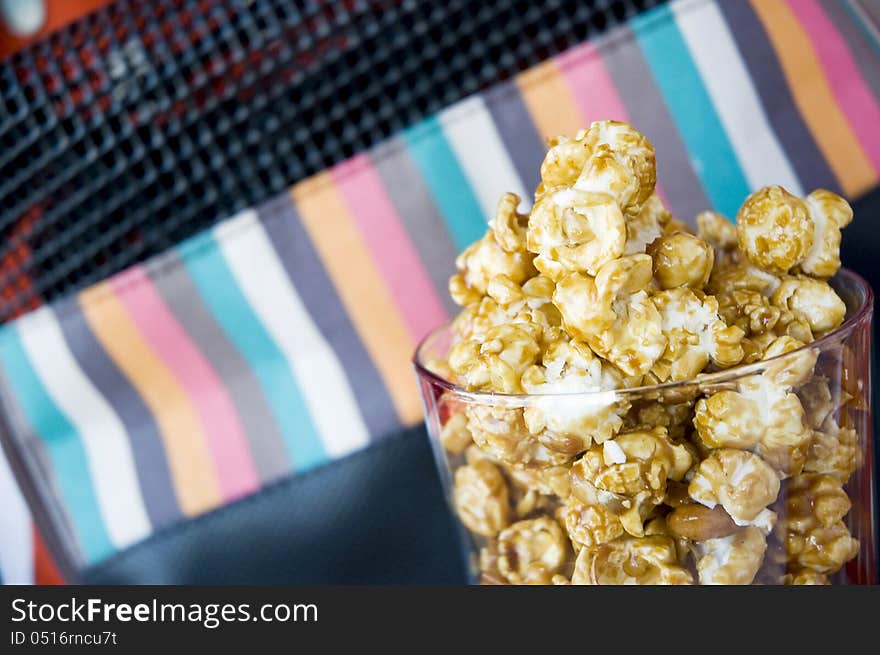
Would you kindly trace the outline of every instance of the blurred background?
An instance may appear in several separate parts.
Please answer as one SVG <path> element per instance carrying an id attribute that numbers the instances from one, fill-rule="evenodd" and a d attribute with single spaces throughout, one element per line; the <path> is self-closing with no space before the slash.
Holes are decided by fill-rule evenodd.
<path id="1" fill-rule="evenodd" d="M 424 431 L 409 359 L 418 340 L 455 311 L 444 288 L 457 251 L 481 234 L 503 190 L 531 197 L 547 136 L 575 132 L 598 118 L 629 120 L 657 146 L 660 192 L 677 217 L 692 224 L 697 211 L 712 207 L 732 217 L 749 190 L 775 182 L 800 195 L 824 186 L 850 198 L 857 218 L 844 234 L 843 261 L 876 285 L 880 247 L 872 221 L 880 211 L 880 4 L 872 0 L 600 0 L 590 1 L 240 0 L 0 0 L 0 442 L 0 574 L 6 583 L 462 582 L 465 571 Z"/>

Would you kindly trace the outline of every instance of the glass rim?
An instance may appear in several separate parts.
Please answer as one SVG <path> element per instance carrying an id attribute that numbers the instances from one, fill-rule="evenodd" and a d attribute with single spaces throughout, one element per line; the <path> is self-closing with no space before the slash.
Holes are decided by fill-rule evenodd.
<path id="1" fill-rule="evenodd" d="M 423 360 L 423 351 L 432 338 L 451 327 L 452 319 L 431 330 L 418 344 L 412 358 L 412 363 L 418 376 L 463 398 L 486 404 L 512 403 L 539 398 L 594 398 L 611 394 L 616 396 L 643 395 L 658 392 L 670 392 L 696 386 L 709 386 L 723 383 L 762 372 L 770 363 L 782 361 L 786 358 L 796 358 L 798 354 L 817 348 L 821 350 L 823 346 L 847 336 L 869 318 L 873 303 L 873 290 L 862 276 L 849 269 L 841 267 L 829 281 L 847 280 L 859 290 L 863 297 L 856 311 L 838 327 L 812 342 L 794 350 L 748 364 L 741 364 L 715 372 L 702 374 L 689 379 L 618 389 L 541 394 L 514 394 L 486 391 L 470 391 L 446 379 L 427 368 Z"/>

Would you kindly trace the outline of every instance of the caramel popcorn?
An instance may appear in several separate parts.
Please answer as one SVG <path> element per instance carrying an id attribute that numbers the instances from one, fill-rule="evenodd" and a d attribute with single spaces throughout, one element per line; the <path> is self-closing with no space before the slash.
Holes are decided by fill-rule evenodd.
<path id="1" fill-rule="evenodd" d="M 844 199 L 830 191 L 819 189 L 811 193 L 804 199 L 814 228 L 812 246 L 800 264 L 800 269 L 806 274 L 820 278 L 828 278 L 834 275 L 840 267 L 840 259 L 839 252 L 841 240 L 841 229 L 850 223 L 853 217 L 852 208 Z"/>
<path id="2" fill-rule="evenodd" d="M 693 578 L 688 570 L 679 565 L 675 543 L 671 538 L 658 535 L 641 537 L 623 537 L 612 542 L 582 548 L 577 558 L 571 582 L 578 585 L 667 585 L 692 584 Z"/>
<path id="3" fill-rule="evenodd" d="M 729 367 L 739 362 L 743 356 L 741 342 L 744 335 L 740 328 L 727 326 L 718 314 L 718 303 L 713 296 L 700 297 L 684 286 L 658 292 L 652 299 L 660 314 L 662 331 L 668 343 L 663 354 L 654 364 L 653 370 L 659 381 L 690 379 L 703 370 L 710 361 L 721 367 Z"/>
<path id="4" fill-rule="evenodd" d="M 675 229 L 671 215 L 658 196 L 655 194 L 650 196 L 637 214 L 627 216 L 626 225 L 626 242 L 624 251 L 626 255 L 645 253 L 649 245 L 669 231 Z"/>
<path id="5" fill-rule="evenodd" d="M 484 459 L 458 468 L 455 473 L 454 486 L 454 499 L 457 511 L 463 522 L 471 531 L 484 536 L 494 536 L 509 523 L 509 500 L 507 486 L 503 476 L 498 468 L 489 461 Z"/>
<path id="6" fill-rule="evenodd" d="M 590 447 L 593 442 L 604 442 L 618 432 L 622 424 L 621 414 L 626 413 L 627 405 L 612 396 L 603 400 L 597 393 L 597 403 L 587 403 L 575 394 L 615 389 L 621 387 L 622 377 L 617 370 L 596 356 L 587 345 L 574 341 L 562 341 L 554 344 L 545 351 L 542 365 L 534 365 L 524 372 L 521 380 L 523 388 L 535 397 L 534 403 L 524 410 L 524 419 L 530 431 L 548 448 L 574 456 Z"/>
<path id="7" fill-rule="evenodd" d="M 720 504 L 738 526 L 754 525 L 765 528 L 776 520 L 767 508 L 776 498 L 780 488 L 780 480 L 776 473 L 761 457 L 746 451 L 730 449 L 722 449 L 714 451 L 701 462 L 689 486 L 690 497 L 711 509 Z"/>
<path id="8" fill-rule="evenodd" d="M 667 345 L 662 330 L 661 317 L 647 292 L 652 276 L 650 255 L 643 254 L 627 256 L 605 263 L 595 278 L 575 273 L 567 276 L 558 283 L 554 296 L 554 303 L 561 312 L 565 328 L 574 338 L 584 341 L 599 355 L 628 375 L 637 376 L 646 374 Z"/>
<path id="9" fill-rule="evenodd" d="M 643 535 L 643 521 L 654 507 L 662 502 L 665 494 L 667 479 L 681 480 L 692 464 L 692 455 L 686 447 L 669 442 L 664 428 L 656 428 L 652 431 L 639 431 L 620 434 L 614 439 L 593 447 L 574 463 L 571 470 L 573 495 L 584 503 L 598 505 L 619 516 L 624 529 L 632 535 L 639 536 Z"/>
<path id="10" fill-rule="evenodd" d="M 547 584 L 551 582 L 552 577 L 560 572 L 569 556 L 569 546 L 561 527 L 550 517 L 540 517 L 535 519 L 520 521 L 503 530 L 498 537 L 498 552 L 497 567 L 502 576 L 511 584 Z"/>
<path id="11" fill-rule="evenodd" d="M 474 404 L 465 409 L 468 420 L 467 425 L 476 445 L 493 458 L 507 463 L 540 466 L 553 466 L 565 464 L 571 460 L 571 456 L 548 449 L 537 441 L 527 428 L 523 419 L 522 409 L 497 407 Z"/>
<path id="12" fill-rule="evenodd" d="M 755 192 L 748 197 L 736 216 L 739 249 L 755 265 L 771 273 L 782 274 L 786 273 L 806 256 L 813 243 L 813 224 L 805 203 L 779 186 L 768 186 Z"/>
<path id="13" fill-rule="evenodd" d="M 785 278 L 773 294 L 771 301 L 774 306 L 791 311 L 796 317 L 805 321 L 809 326 L 813 336 L 818 337 L 838 326 L 842 323 L 847 307 L 827 282 L 800 275 Z"/>
<path id="14" fill-rule="evenodd" d="M 762 531 L 754 527 L 747 527 L 727 536 L 709 539 L 697 543 L 696 549 L 698 556 L 696 565 L 700 585 L 750 585 L 761 566 L 767 547 L 767 542 Z"/>
<path id="15" fill-rule="evenodd" d="M 714 250 L 707 242 L 685 232 L 678 232 L 652 240 L 647 250 L 648 254 L 652 257 L 654 278 L 662 289 L 670 289 L 685 286 L 700 290 L 706 285 L 714 265 Z"/>
<path id="16" fill-rule="evenodd" d="M 549 189 L 536 203 L 531 215 L 528 242 L 529 249 L 537 255 L 533 263 L 545 276 L 557 281 L 569 273 L 584 273 L 596 275 L 601 265 L 622 255 L 626 239 L 626 228 L 623 215 L 614 199 L 609 194 L 583 191 L 572 188 Z"/>
<path id="17" fill-rule="evenodd" d="M 568 504 L 562 507 L 558 512 L 559 519 L 564 525 L 575 549 L 585 546 L 592 546 L 611 541 L 624 534 L 624 530 L 618 516 L 599 505 L 591 505 L 582 503 L 576 500 L 570 500 Z"/>
<path id="18" fill-rule="evenodd" d="M 483 341 L 470 340 L 457 343 L 451 350 L 449 356 L 450 369 L 457 380 L 470 390 L 497 390 L 506 393 L 518 393 L 522 391 L 520 383 L 523 372 L 535 362 L 540 353 L 540 348 L 537 342 L 541 329 L 527 324 L 518 323 L 498 326 L 488 330 Z"/>
<path id="19" fill-rule="evenodd" d="M 843 486 L 862 464 L 861 438 L 854 428 L 869 409 L 852 350 L 810 344 L 840 326 L 848 308 L 828 281 L 840 267 L 841 230 L 853 220 L 847 201 L 821 188 L 800 199 L 778 186 L 762 187 L 745 199 L 735 222 L 710 210 L 698 214 L 696 234 L 669 212 L 655 191 L 656 165 L 653 145 L 628 124 L 601 120 L 572 137 L 551 138 L 531 212 L 521 214 L 516 194 L 503 194 L 484 236 L 458 256 L 449 291 L 461 310 L 451 325 L 452 340 L 445 358 L 430 365 L 457 387 L 442 391 L 443 423 L 437 436 L 453 469 L 452 502 L 480 551 L 481 579 L 488 584 L 825 584 L 860 548 L 846 526 L 852 502 Z"/>

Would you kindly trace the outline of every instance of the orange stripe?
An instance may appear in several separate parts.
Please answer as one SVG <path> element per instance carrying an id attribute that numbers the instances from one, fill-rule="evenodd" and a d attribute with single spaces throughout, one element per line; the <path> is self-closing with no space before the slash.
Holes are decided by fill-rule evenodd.
<path id="1" fill-rule="evenodd" d="M 294 186 L 291 193 L 307 231 L 366 349 L 383 379 L 402 422 L 409 424 L 419 422 L 422 414 L 421 407 L 411 365 L 411 359 L 415 346 L 397 307 L 374 263 L 339 193 L 331 183 L 329 173 L 322 173 Z"/>
<path id="2" fill-rule="evenodd" d="M 525 103 L 539 133 L 544 139 L 562 134 L 573 137 L 582 128 L 590 127 L 584 124 L 576 103 L 564 79 L 556 61 L 548 60 L 516 76 L 516 80 Z"/>
<path id="3" fill-rule="evenodd" d="M 753 8 L 764 26 L 776 52 L 798 108 L 845 193 L 852 197 L 873 187 L 878 178 L 870 162 L 837 103 L 808 37 L 786 4 L 776 0 L 752 0 Z"/>
<path id="4" fill-rule="evenodd" d="M 148 345 L 107 282 L 95 286 L 79 294 L 79 301 L 84 315 L 95 336 L 112 359 L 137 390 L 154 415 L 159 426 L 181 510 L 188 516 L 198 515 L 219 505 L 221 501 L 220 489 L 211 461 L 202 427 L 193 407 L 182 388 L 169 370 Z"/>

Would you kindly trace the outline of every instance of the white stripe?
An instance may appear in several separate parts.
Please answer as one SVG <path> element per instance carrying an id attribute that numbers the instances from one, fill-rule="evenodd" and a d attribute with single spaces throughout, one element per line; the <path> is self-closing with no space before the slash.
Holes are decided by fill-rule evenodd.
<path id="1" fill-rule="evenodd" d="M 254 210 L 246 210 L 213 230 L 224 257 L 247 300 L 283 354 L 299 383 L 300 389 L 328 454 L 335 458 L 365 446 L 368 441 L 368 432 L 348 380 L 334 351 L 320 333 L 288 277 Z"/>
<path id="2" fill-rule="evenodd" d="M 0 572 L 3 584 L 34 584 L 34 547 L 32 533 L 31 517 L 4 454 L 0 448 L 0 559 Z"/>
<path id="3" fill-rule="evenodd" d="M 477 95 L 460 102 L 441 112 L 438 117 L 445 136 L 469 181 L 487 221 L 494 217 L 499 199 L 504 192 L 513 192 L 522 199 L 521 211 L 526 211 L 531 207 L 532 199 L 531 193 L 527 193 L 505 148 L 483 99 Z"/>
<path id="4" fill-rule="evenodd" d="M 732 36 L 717 6 L 712 2 L 675 2 L 670 5 L 677 23 L 750 186 L 755 189 L 772 184 L 781 185 L 795 195 L 803 196 L 803 189 L 772 129 Z"/>
<path id="5" fill-rule="evenodd" d="M 65 341 L 60 327 L 52 311 L 46 306 L 21 319 L 18 328 L 23 346 L 31 363 L 50 397 L 79 433 L 86 455 L 90 476 L 94 485 L 98 504 L 110 538 L 115 546 L 122 548 L 144 538 L 151 532 L 125 427 L 110 405 L 79 367 Z"/>

